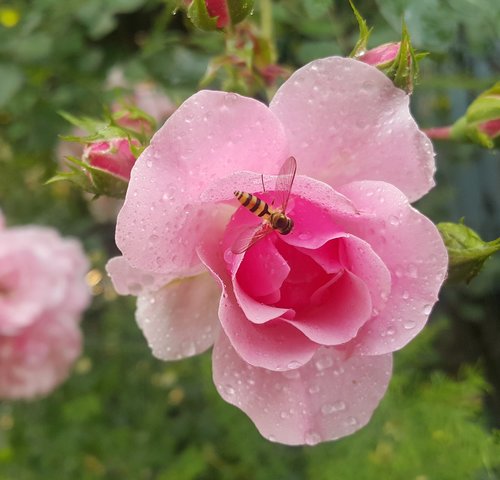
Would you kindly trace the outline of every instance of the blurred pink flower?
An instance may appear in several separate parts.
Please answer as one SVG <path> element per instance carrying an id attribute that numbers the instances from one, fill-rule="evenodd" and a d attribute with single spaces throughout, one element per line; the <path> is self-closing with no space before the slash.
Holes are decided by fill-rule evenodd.
<path id="1" fill-rule="evenodd" d="M 87 261 L 79 244 L 74 240 L 62 239 L 56 231 L 46 227 L 27 226 L 0 229 L 0 398 L 17 399 L 47 394 L 66 378 L 73 363 L 81 351 L 81 337 L 79 322 L 81 314 L 89 302 L 89 291 L 84 279 L 88 266 Z"/>
<path id="2" fill-rule="evenodd" d="M 293 445 L 318 443 L 350 434 L 367 423 L 386 390 L 392 372 L 392 352 L 404 346 L 424 327 L 446 273 L 447 252 L 435 225 L 409 205 L 432 188 L 435 165 L 432 144 L 418 128 L 409 112 L 409 97 L 377 69 L 356 60 L 333 57 L 312 62 L 294 73 L 276 93 L 269 107 L 257 101 L 230 93 L 202 91 L 189 98 L 156 134 L 134 166 L 125 202 L 118 217 L 116 241 L 124 256 L 112 259 L 107 268 L 119 293 L 138 295 L 137 320 L 156 356 L 169 361 L 198 354 L 213 345 L 213 374 L 215 385 L 222 397 L 248 414 L 262 434 L 270 440 Z M 236 202 L 234 189 L 254 193 L 268 201 L 274 198 L 275 175 L 290 154 L 297 159 L 298 169 L 287 210 L 295 225 L 287 236 L 273 232 L 242 254 L 233 254 L 231 248 L 244 225 L 258 225 L 260 220 Z"/>

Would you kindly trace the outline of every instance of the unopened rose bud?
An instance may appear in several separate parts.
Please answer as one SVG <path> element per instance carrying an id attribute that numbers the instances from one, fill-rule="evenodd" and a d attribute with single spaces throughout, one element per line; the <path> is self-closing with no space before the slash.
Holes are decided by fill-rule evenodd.
<path id="1" fill-rule="evenodd" d="M 188 15 L 195 26 L 203 30 L 211 30 L 222 29 L 230 25 L 234 25 L 240 22 L 250 14 L 253 8 L 253 0 L 191 0 L 185 2 L 188 7 Z"/>
<path id="2" fill-rule="evenodd" d="M 393 42 L 384 44 L 369 50 L 363 54 L 358 56 L 357 59 L 365 63 L 369 64 L 378 68 L 383 68 L 387 66 L 391 62 L 395 60 L 399 52 L 401 42 Z"/>
<path id="3" fill-rule="evenodd" d="M 85 163 L 95 168 L 124 180 L 129 181 L 131 170 L 136 161 L 136 157 L 132 151 L 131 144 L 140 147 L 139 141 L 133 139 L 129 141 L 127 138 L 116 138 L 105 141 L 100 141 L 88 144 L 85 146 L 82 159 Z"/>
<path id="4" fill-rule="evenodd" d="M 500 82 L 497 82 L 492 88 L 484 92 L 475 99 L 469 107 L 465 115 L 458 120 L 452 125 L 450 133 L 450 139 L 475 143 L 487 148 L 500 148 Z"/>

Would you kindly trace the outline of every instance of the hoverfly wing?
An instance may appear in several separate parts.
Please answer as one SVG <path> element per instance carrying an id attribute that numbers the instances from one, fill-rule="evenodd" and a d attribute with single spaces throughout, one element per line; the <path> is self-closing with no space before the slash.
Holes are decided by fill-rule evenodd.
<path id="1" fill-rule="evenodd" d="M 244 227 L 238 235 L 233 244 L 231 248 L 232 253 L 236 254 L 240 254 L 246 251 L 257 242 L 266 236 L 273 231 L 272 227 L 266 223 L 262 223 L 255 226 L 253 225 Z"/>
<path id="2" fill-rule="evenodd" d="M 291 190 L 295 176 L 297 168 L 297 163 L 295 158 L 291 156 L 284 162 L 278 174 L 276 182 L 276 197 L 278 201 L 278 204 L 281 208 L 282 212 L 285 212 L 288 202 Z"/>

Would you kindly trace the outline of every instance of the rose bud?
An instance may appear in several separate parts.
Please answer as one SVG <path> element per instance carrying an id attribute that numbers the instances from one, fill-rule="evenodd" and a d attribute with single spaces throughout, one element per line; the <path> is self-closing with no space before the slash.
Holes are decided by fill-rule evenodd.
<path id="1" fill-rule="evenodd" d="M 371 65 L 376 67 L 382 69 L 388 66 L 390 62 L 393 62 L 396 58 L 399 52 L 401 42 L 393 42 L 384 44 L 369 50 L 365 53 L 357 57 L 357 59 Z"/>
<path id="2" fill-rule="evenodd" d="M 240 22 L 250 14 L 253 8 L 253 0 L 193 0 L 185 2 L 188 7 L 188 15 L 195 26 L 203 30 L 211 30 L 222 29 L 230 25 L 234 25 Z"/>

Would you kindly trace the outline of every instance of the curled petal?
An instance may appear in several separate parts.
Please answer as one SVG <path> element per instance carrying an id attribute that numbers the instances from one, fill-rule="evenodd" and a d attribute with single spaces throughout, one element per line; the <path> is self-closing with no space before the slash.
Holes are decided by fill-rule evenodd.
<path id="1" fill-rule="evenodd" d="M 148 293 L 138 297 L 136 316 L 137 321 L 145 336 L 154 355 L 163 360 L 175 360 L 199 354 L 211 347 L 218 332 L 217 307 L 220 295 L 220 288 L 207 272 L 193 277 L 175 280 L 156 292 Z"/>
<path id="2" fill-rule="evenodd" d="M 273 370 L 284 370 L 307 363 L 313 355 L 318 345 L 311 341 L 294 327 L 279 319 L 275 321 L 260 325 L 250 322 L 245 315 L 236 298 L 232 286 L 232 282 L 227 270 L 221 247 L 223 232 L 223 227 L 218 236 L 214 234 L 205 238 L 202 244 L 198 249 L 198 254 L 203 262 L 218 281 L 223 291 L 219 307 L 219 317 L 222 328 L 239 353 L 249 364 L 259 366 Z"/>
<path id="3" fill-rule="evenodd" d="M 315 444 L 351 434 L 366 424 L 386 391 L 392 372 L 392 355 L 369 357 L 352 356 L 347 358 L 333 348 L 321 348 L 310 362 L 300 368 L 283 372 L 275 372 L 249 365 L 240 358 L 223 333 L 216 342 L 213 353 L 213 377 L 217 389 L 224 400 L 238 407 L 250 417 L 262 435 L 272 441 L 290 445 Z"/>
<path id="4" fill-rule="evenodd" d="M 291 151 L 300 165 L 300 173 L 325 181 L 335 188 L 346 183 L 357 180 L 381 180 L 393 184 L 403 191 L 411 201 L 417 200 L 434 186 L 433 175 L 435 170 L 433 149 L 430 141 L 418 128 L 409 111 L 409 97 L 401 90 L 394 86 L 389 78 L 375 68 L 353 59 L 332 57 L 314 61 L 295 72 L 277 92 L 269 107 L 278 117 L 286 129 Z"/>
<path id="5" fill-rule="evenodd" d="M 391 289 L 391 273 L 380 257 L 375 253 L 370 245 L 363 240 L 352 235 L 347 238 L 343 239 L 341 249 L 342 262 L 345 268 L 356 275 L 361 278 L 370 291 L 372 305 L 376 312 L 383 309 L 389 296 Z"/>
<path id="6" fill-rule="evenodd" d="M 200 262 L 194 250 L 209 228 L 214 207 L 200 202 L 200 195 L 215 180 L 244 169 L 265 173 L 277 172 L 284 158 L 288 157 L 288 148 L 284 132 L 280 123 L 267 107 L 258 101 L 233 94 L 210 91 L 201 91 L 188 99 L 166 122 L 154 136 L 150 145 L 138 159 L 133 169 L 124 205 L 118 217 L 116 240 L 118 246 L 131 266 L 159 273 L 188 276 L 199 272 Z"/>
<path id="7" fill-rule="evenodd" d="M 410 206 L 407 197 L 395 187 L 386 183 L 365 181 L 352 183 L 340 188 L 341 192 L 350 198 L 359 210 L 359 215 L 342 219 L 342 227 L 367 242 L 384 263 L 391 274 L 391 292 L 384 308 L 365 325 L 361 329 L 351 346 L 355 352 L 372 355 L 378 355 L 394 351 L 406 345 L 423 328 L 438 297 L 439 290 L 445 278 L 448 262 L 447 252 L 442 239 L 435 225 L 428 219 Z"/>
<path id="8" fill-rule="evenodd" d="M 332 280 L 314 293 L 311 299 L 314 306 L 299 314 L 292 320 L 286 321 L 293 325 L 311 340 L 323 345 L 336 345 L 347 342 L 355 336 L 361 326 L 367 322 L 371 315 L 372 309 L 372 304 L 368 288 L 360 278 L 348 271 L 340 272 Z"/>

